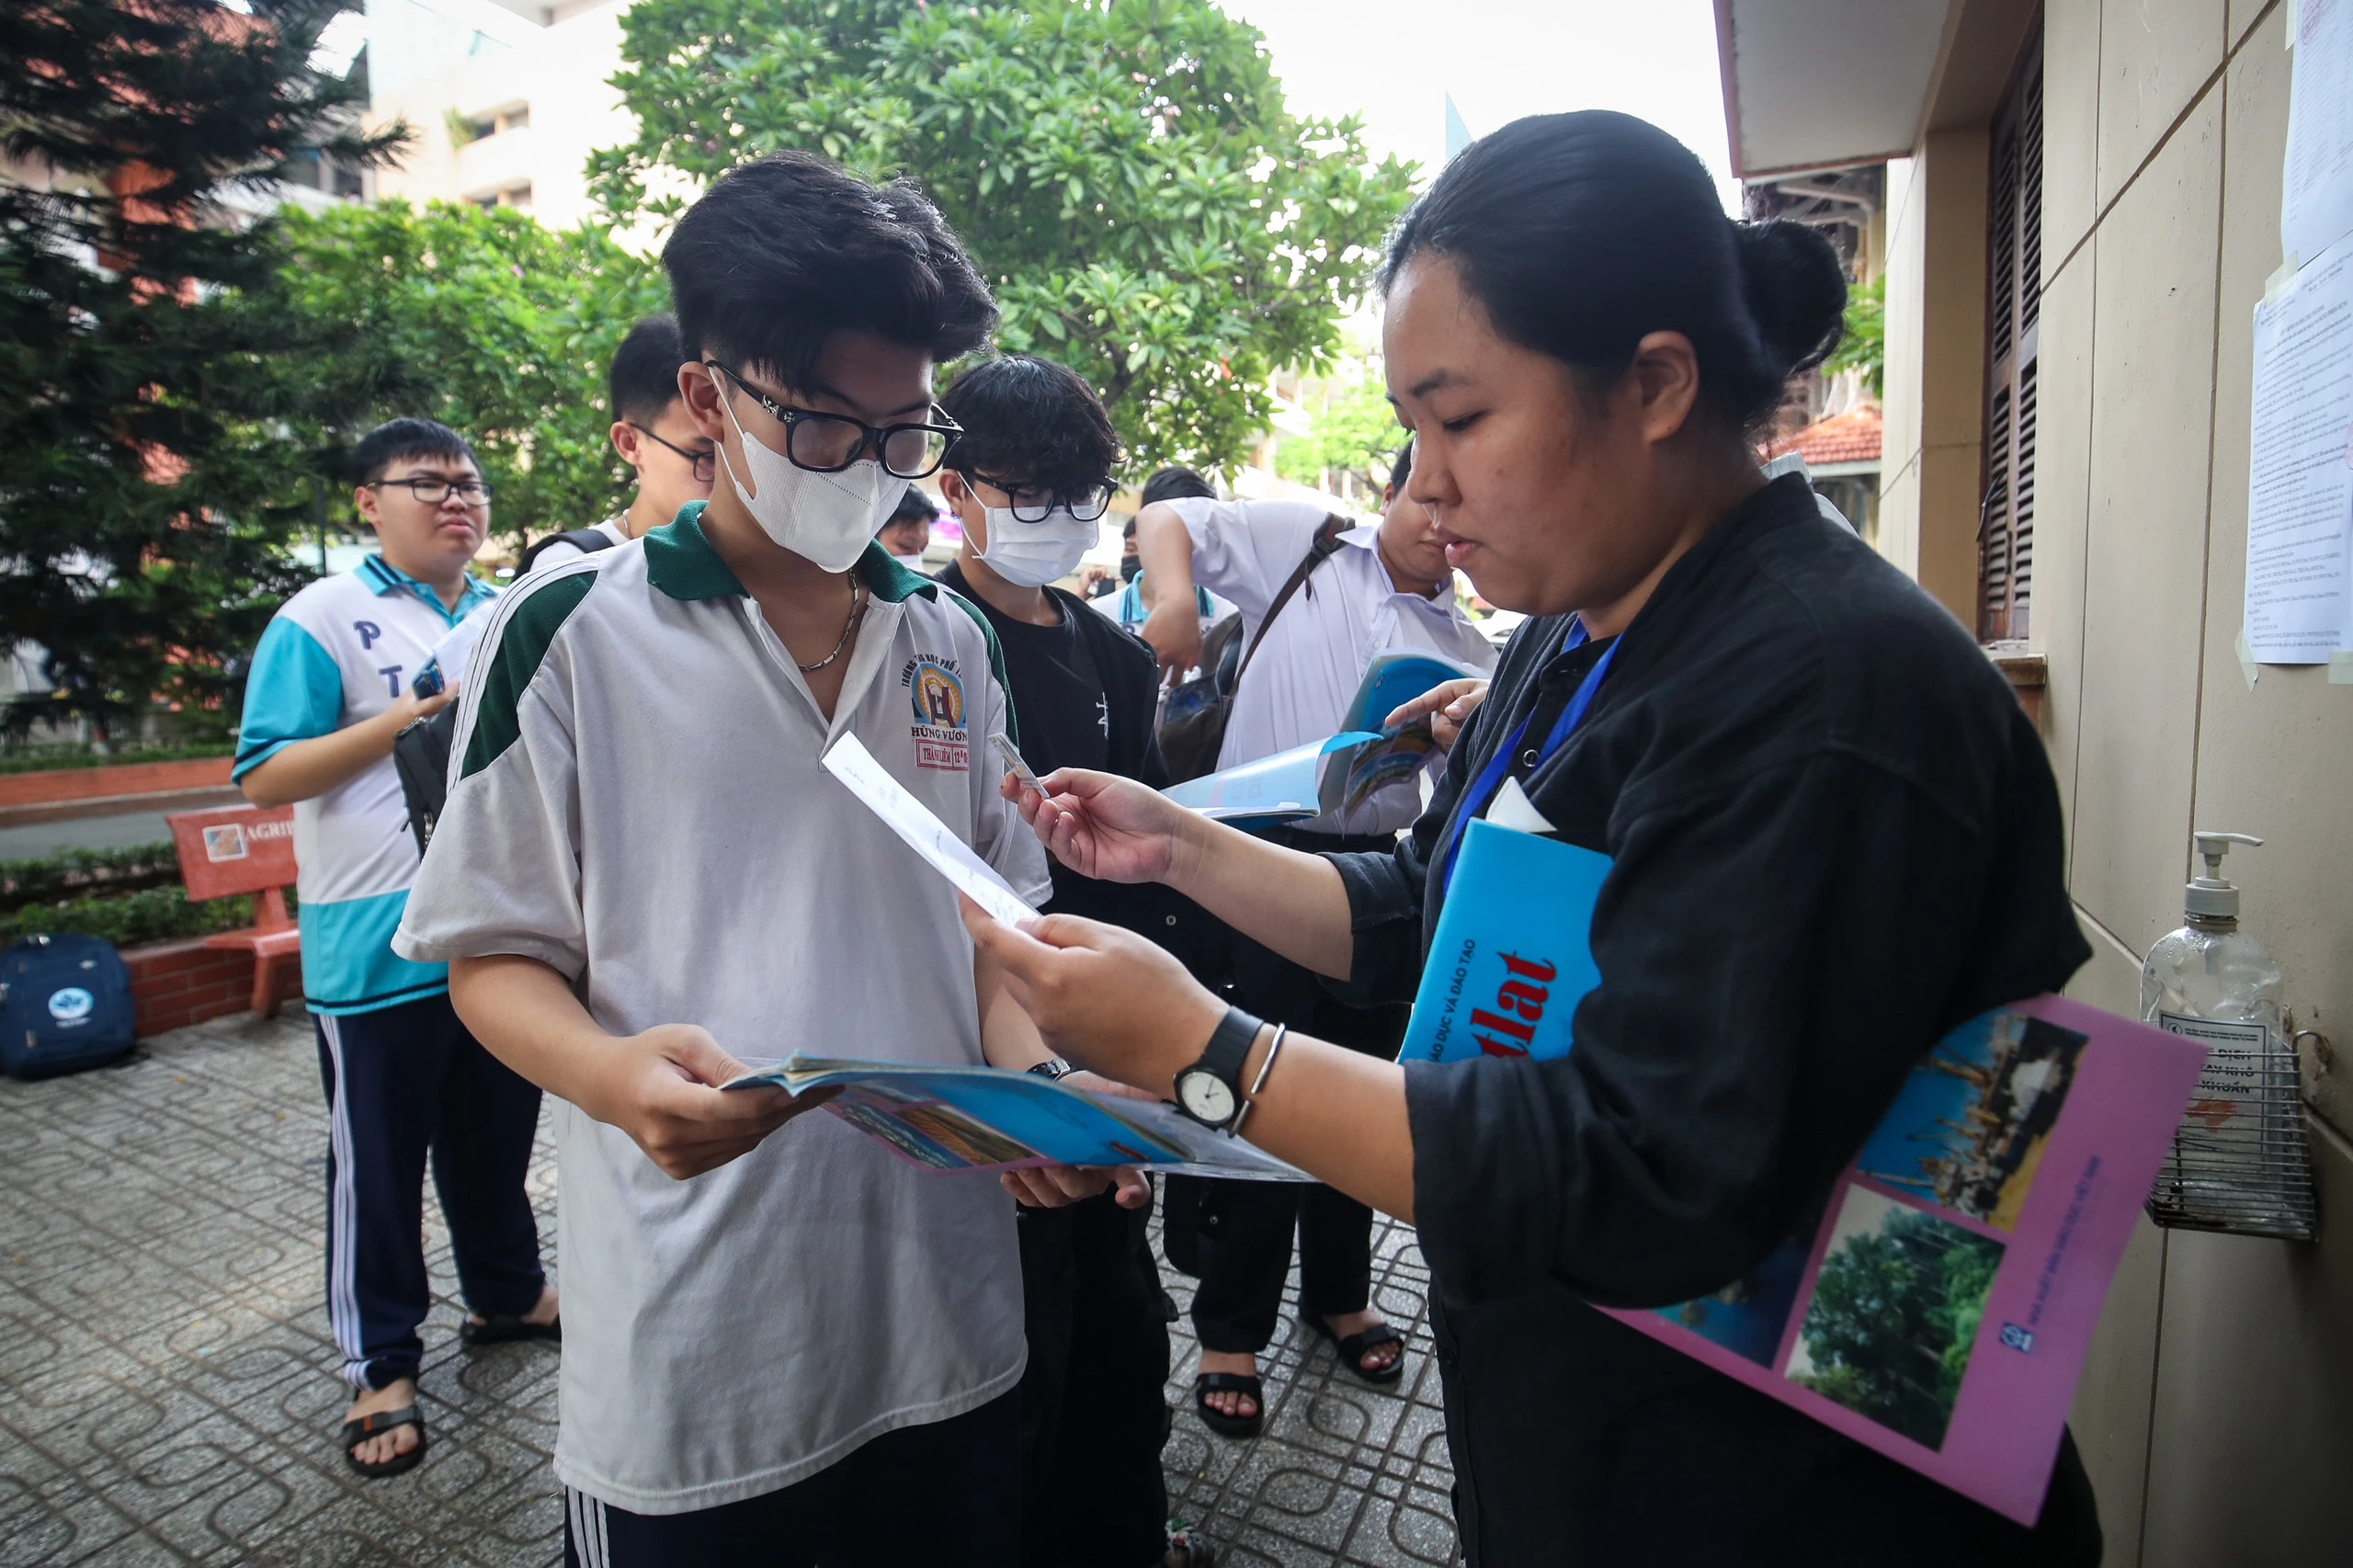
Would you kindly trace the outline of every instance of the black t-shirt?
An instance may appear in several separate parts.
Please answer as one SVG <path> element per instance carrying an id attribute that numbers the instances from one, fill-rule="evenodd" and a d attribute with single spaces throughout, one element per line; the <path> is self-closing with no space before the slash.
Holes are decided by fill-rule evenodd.
<path id="1" fill-rule="evenodd" d="M 1513 770 L 1561 838 L 1612 857 L 1590 927 L 1599 984 L 1576 1006 L 1574 1051 L 1559 1060 L 1406 1066 L 1420 1247 L 1431 1270 L 1462 1523 L 1482 1568 L 1558 1562 L 1563 1540 L 1592 1562 L 2076 1564 L 2098 1559 L 2094 1500 L 2070 1447 L 2033 1534 L 1585 1305 L 1654 1308 L 1713 1292 L 1737 1279 L 1819 1204 L 1921 1055 L 1949 1029 L 1989 1007 L 2061 987 L 2088 955 L 2063 882 L 2061 805 L 2040 738 L 2001 677 L 1953 618 L 1851 534 L 1822 519 L 1803 479 L 1767 485 L 1674 565 L 1624 635 L 1583 724 L 1553 756 L 1522 767 L 1601 649 L 1563 650 L 1567 618 L 1537 619 L 1519 629 L 1424 816 L 1393 855 L 1336 856 L 1358 933 L 1351 987 L 1375 997 L 1412 996 L 1442 895 L 1431 875 L 1457 801 L 1523 718 L 1529 725 Z"/>
<path id="2" fill-rule="evenodd" d="M 1158 664 L 1145 644 L 1073 595 L 1050 586 L 1045 592 L 1063 618 L 1054 627 L 1040 627 L 1004 616 L 972 592 L 958 563 L 950 562 L 935 579 L 973 604 L 986 618 L 1000 644 L 1023 759 L 1041 777 L 1063 766 L 1113 773 L 1160 789 L 1169 782 L 1155 738 Z M 1191 902 L 1157 884 L 1119 884 L 1083 878 L 1049 857 L 1054 892 L 1047 909 L 1104 921 L 1146 936 L 1209 980 L 1222 963 L 1222 928 Z"/>

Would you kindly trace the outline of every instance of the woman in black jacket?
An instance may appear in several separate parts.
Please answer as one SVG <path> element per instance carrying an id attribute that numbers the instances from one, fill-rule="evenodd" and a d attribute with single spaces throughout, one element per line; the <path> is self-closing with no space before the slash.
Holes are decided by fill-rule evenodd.
<path id="1" fill-rule="evenodd" d="M 1367 1000 L 1412 997 L 1460 829 L 1513 780 L 1560 837 L 1612 858 L 1590 928 L 1600 983 L 1578 1006 L 1567 1057 L 1396 1066 L 1293 1035 L 1256 1085 L 1275 1041 L 1138 939 L 1084 922 L 971 923 L 1057 1048 L 1101 1073 L 1216 1110 L 1218 1082 L 1249 1102 L 1247 1136 L 1334 1186 L 1416 1224 L 1429 1267 L 1462 1540 L 1472 1564 L 2092 1564 L 2101 1552 L 2095 1506 L 2072 1444 L 2065 1445 L 2038 1526 L 2029 1531 L 1590 1309 L 1674 1304 L 1736 1281 L 1820 1204 L 1916 1060 L 1950 1028 L 1990 1006 L 2059 987 L 2087 955 L 2063 883 L 2060 806 L 2037 734 L 1967 633 L 1901 574 L 1819 515 L 1802 479 L 1762 480 L 1749 433 L 1838 338 L 1846 286 L 1827 244 L 1798 226 L 1730 222 L 1697 158 L 1643 121 L 1598 111 L 1518 121 L 1460 156 L 1397 228 L 1382 276 L 1390 392 L 1418 442 L 1413 488 L 1483 598 L 1529 614 L 1422 819 L 1392 855 L 1303 856 L 1210 824 L 1124 780 L 1065 771 L 1021 804 L 1057 857 L 1089 875 L 1161 881 Z"/>

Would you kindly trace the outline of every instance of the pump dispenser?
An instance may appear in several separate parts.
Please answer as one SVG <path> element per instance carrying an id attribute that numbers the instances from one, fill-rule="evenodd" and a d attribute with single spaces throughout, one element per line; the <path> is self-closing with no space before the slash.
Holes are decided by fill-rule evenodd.
<path id="1" fill-rule="evenodd" d="M 2264 840 L 2245 834 L 2200 832 L 2194 835 L 2196 851 L 2205 863 L 2205 871 L 2186 885 L 2185 913 L 2189 916 L 2236 921 L 2241 904 L 2238 887 L 2222 877 L 2222 861 L 2233 843 L 2260 847 Z"/>
<path id="2" fill-rule="evenodd" d="M 2204 869 L 2184 889 L 2187 924 L 2155 943 L 2144 962 L 2141 996 L 2143 1019 L 2210 1047 L 2200 1085 L 2149 1203 L 2152 1217 L 2164 1225 L 2306 1239 L 2313 1234 L 2312 1187 L 2302 1129 L 2300 1074 L 2284 1030 L 2284 975 L 2263 944 L 2239 929 L 2240 889 L 2222 876 L 2223 860 L 2233 844 L 2259 847 L 2263 840 L 2245 834 L 2199 830 L 2192 837 Z"/>

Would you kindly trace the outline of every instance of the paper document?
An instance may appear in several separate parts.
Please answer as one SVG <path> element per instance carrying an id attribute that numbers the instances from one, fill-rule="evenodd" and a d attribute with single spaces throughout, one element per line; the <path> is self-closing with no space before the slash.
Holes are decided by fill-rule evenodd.
<path id="1" fill-rule="evenodd" d="M 2289 15 L 2295 28 L 2288 140 L 2283 166 L 2281 232 L 2284 255 L 2309 262 L 2353 231 L 2353 0 L 2303 0 Z"/>
<path id="2" fill-rule="evenodd" d="M 1412 789 L 1417 776 L 1441 759 L 1427 716 L 1392 730 L 1383 727 L 1391 711 L 1448 680 L 1478 676 L 1481 672 L 1430 653 L 1391 651 L 1372 658 L 1336 735 L 1172 786 L 1164 792 L 1174 801 L 1248 833 L 1321 817 L 1341 831 L 1366 831 L 1383 815 L 1376 799 L 1397 785 Z"/>
<path id="3" fill-rule="evenodd" d="M 950 882 L 996 920 L 1013 925 L 1038 913 L 1019 893 L 887 771 L 853 735 L 846 733 L 823 756 L 822 764 L 904 842 Z"/>
<path id="4" fill-rule="evenodd" d="M 2353 237 L 2308 264 L 2287 290 L 2256 307 L 2245 625 L 2255 660 L 2270 664 L 2324 664 L 2347 642 L 2348 613 L 2353 608 Z"/>
<path id="5" fill-rule="evenodd" d="M 1025 787 L 1042 795 L 1046 792 L 1042 782 L 1021 756 L 1017 749 L 1006 735 L 1000 733 L 991 737 L 992 743 L 1006 762 L 1007 770 Z"/>
<path id="6" fill-rule="evenodd" d="M 726 1089 L 779 1086 L 796 1096 L 828 1087 L 840 1091 L 824 1108 L 911 1162 L 931 1169 L 988 1171 L 1049 1165 L 1113 1166 L 1250 1180 L 1308 1181 L 1306 1174 L 1229 1133 L 1196 1123 L 1162 1101 L 1087 1092 L 1030 1074 L 989 1067 L 823 1059 L 798 1056 L 731 1080 Z"/>

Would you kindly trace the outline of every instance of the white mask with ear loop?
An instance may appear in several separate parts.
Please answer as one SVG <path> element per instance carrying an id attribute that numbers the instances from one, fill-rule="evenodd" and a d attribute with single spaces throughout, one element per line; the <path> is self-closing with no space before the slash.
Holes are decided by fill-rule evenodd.
<path id="1" fill-rule="evenodd" d="M 750 437 L 735 417 L 718 369 L 710 370 L 721 404 L 736 433 L 756 493 L 746 489 L 721 442 L 717 449 L 741 502 L 772 541 L 829 572 L 844 572 L 856 563 L 896 506 L 911 482 L 888 473 L 879 461 L 865 458 L 839 472 L 826 473 L 805 469 Z"/>
<path id="2" fill-rule="evenodd" d="M 1020 522 L 1010 508 L 983 507 L 989 542 L 987 549 L 974 552 L 999 575 L 1018 587 L 1039 587 L 1054 582 L 1076 570 L 1086 551 L 1097 540 L 1099 523 L 1076 520 L 1067 506 L 1056 506 L 1040 522 Z"/>

